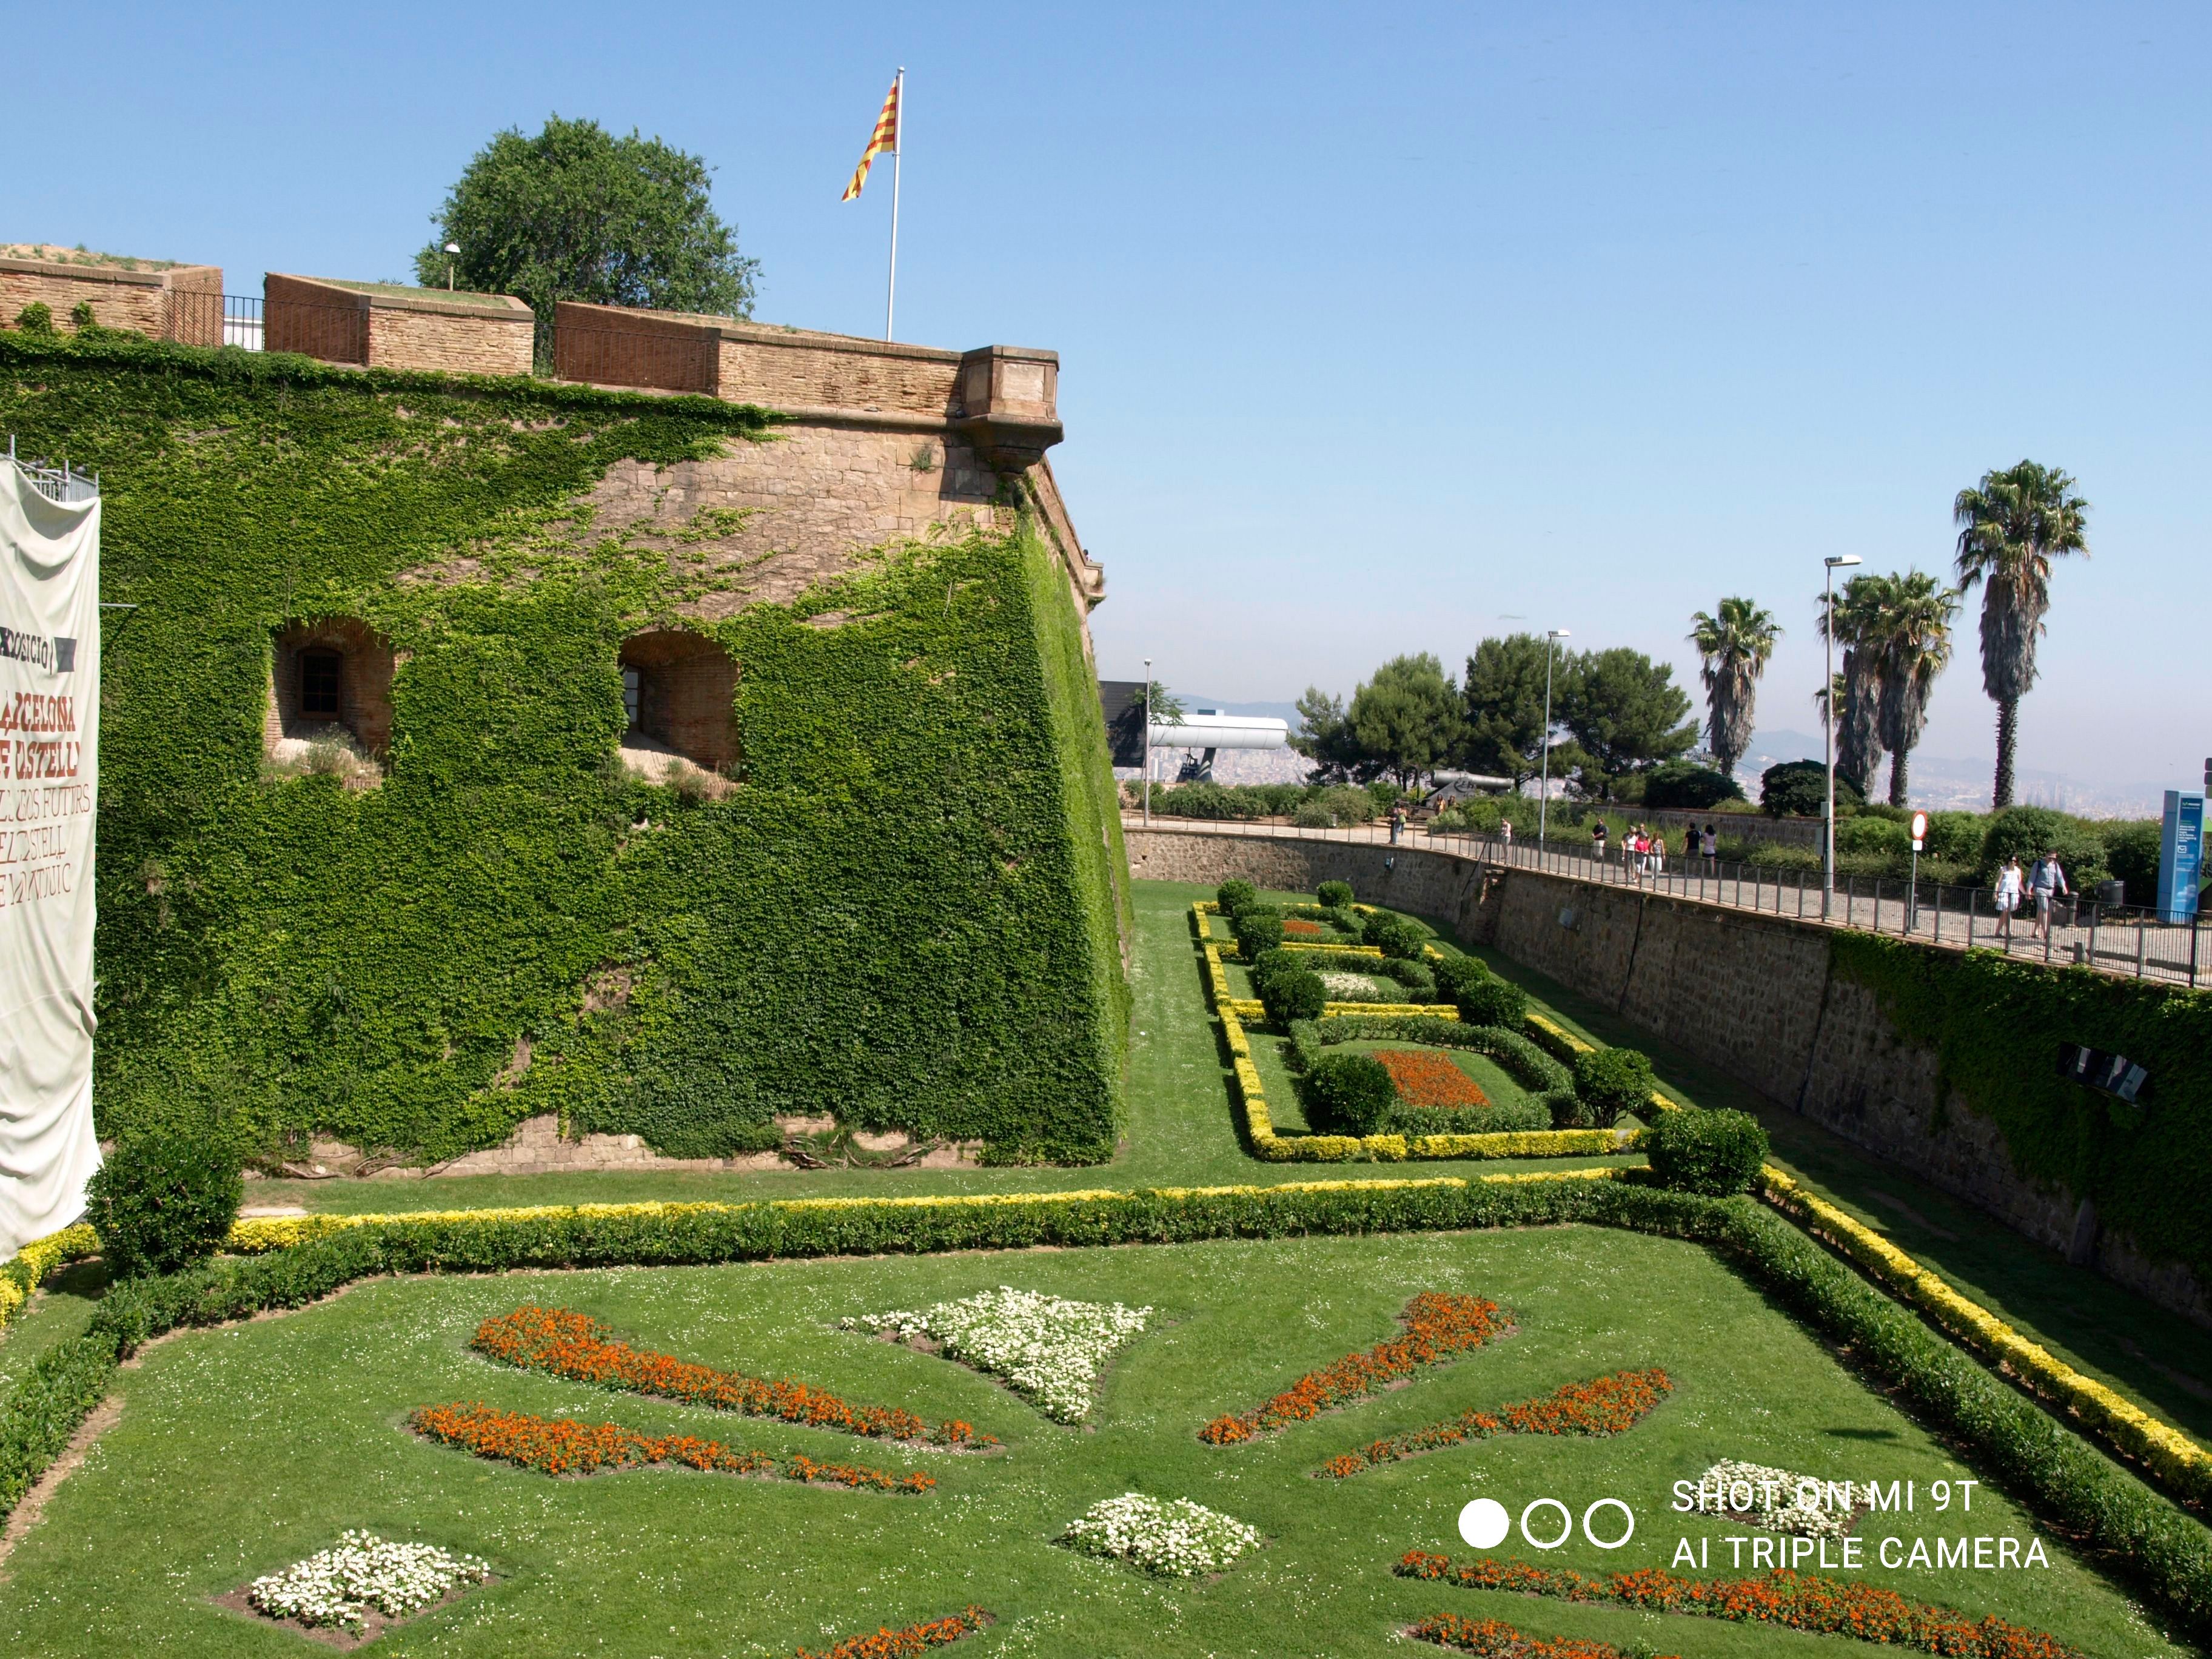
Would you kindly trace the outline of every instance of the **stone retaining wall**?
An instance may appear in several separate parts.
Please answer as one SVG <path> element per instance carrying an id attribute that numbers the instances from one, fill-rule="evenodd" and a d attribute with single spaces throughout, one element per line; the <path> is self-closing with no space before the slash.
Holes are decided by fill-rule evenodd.
<path id="1" fill-rule="evenodd" d="M 1237 876 L 1266 888 L 1310 892 L 1322 879 L 1350 880 L 1360 899 L 1444 921 L 1461 939 L 1481 944 L 1613 1009 L 1627 1019 L 1857 1145 L 2196 1322 L 2212 1328 L 2212 1292 L 2184 1266 L 2149 1259 L 2128 1238 L 2098 1227 L 2093 1210 L 2060 1186 L 2044 1187 L 2017 1170 L 1996 1124 L 1972 1113 L 1941 1087 L 1936 1051 L 1903 1038 L 1868 989 L 1831 974 L 1828 931 L 1815 925 L 1483 862 L 1465 854 L 1207 831 L 1124 829 L 1133 877 L 1213 884 Z"/>

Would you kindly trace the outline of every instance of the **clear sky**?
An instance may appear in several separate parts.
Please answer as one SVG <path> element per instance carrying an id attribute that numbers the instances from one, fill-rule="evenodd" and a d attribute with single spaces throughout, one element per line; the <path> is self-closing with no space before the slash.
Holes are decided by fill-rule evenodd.
<path id="1" fill-rule="evenodd" d="M 2021 763 L 2100 787 L 2194 782 L 2212 738 L 2203 684 L 2212 508 L 2207 290 L 2212 9 L 2201 4 L 917 7 L 583 6 L 116 7 L 46 41 L 0 107 L 8 184 L 0 235 L 222 264 L 233 291 L 257 294 L 263 270 L 404 277 L 446 187 L 493 131 L 558 112 L 659 135 L 716 167 L 716 204 L 763 264 L 762 319 L 866 334 L 880 329 L 887 179 L 854 205 L 836 201 L 896 66 L 910 76 L 899 336 L 957 348 L 994 342 L 1057 348 L 1067 440 L 1053 460 L 1110 596 L 1093 617 L 1102 673 L 1134 678 L 1148 653 L 1169 684 L 1229 700 L 1289 699 L 1310 683 L 1345 692 L 1384 657 L 1426 648 L 1456 665 L 1484 633 L 1559 625 L 1583 646 L 1633 644 L 1692 672 L 1688 615 L 1736 592 L 1771 605 L 1789 629 L 1765 684 L 1762 725 L 1808 729 L 1820 672 L 1813 604 L 1824 554 L 1948 569 L 1952 495 L 1985 470 L 2028 457 L 2074 471 L 2091 503 L 2093 559 L 2060 570 L 2040 684 L 2024 705 Z M 1972 758 L 1993 747 L 1970 611 L 1921 753 Z"/>

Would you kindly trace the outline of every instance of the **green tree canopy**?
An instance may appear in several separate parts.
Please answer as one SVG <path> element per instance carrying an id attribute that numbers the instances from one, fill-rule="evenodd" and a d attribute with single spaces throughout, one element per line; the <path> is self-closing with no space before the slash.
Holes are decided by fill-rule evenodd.
<path id="1" fill-rule="evenodd" d="M 1300 722 L 1289 738 L 1290 747 L 1316 763 L 1310 779 L 1317 782 L 1369 781 L 1381 769 L 1365 760 L 1352 733 L 1342 700 L 1310 685 L 1296 702 Z"/>
<path id="2" fill-rule="evenodd" d="M 1771 613 L 1746 598 L 1734 597 L 1722 599 L 1716 613 L 1695 612 L 1691 639 L 1700 654 L 1703 682 L 1707 692 L 1709 744 L 1719 771 L 1730 777 L 1753 738 L 1756 684 L 1771 656 L 1781 629 Z"/>
<path id="3" fill-rule="evenodd" d="M 1555 708 L 1584 756 L 1581 775 L 1585 792 L 1609 799 L 1619 777 L 1685 755 L 1697 740 L 1698 726 L 1686 720 L 1692 706 L 1686 694 L 1673 683 L 1672 668 L 1627 647 L 1577 655 L 1562 693 L 1555 693 Z"/>
<path id="4" fill-rule="evenodd" d="M 472 159 L 433 219 L 438 233 L 415 258 L 418 282 L 443 286 L 451 260 L 454 282 L 461 287 L 519 296 L 536 312 L 537 356 L 550 362 L 555 301 L 567 300 L 744 317 L 750 313 L 758 262 L 739 254 L 734 230 L 715 215 L 708 195 L 709 169 L 703 160 L 635 133 L 618 138 L 589 119 L 565 120 L 555 114 L 535 137 L 512 128 L 500 132 Z M 458 256 L 443 252 L 448 242 L 459 244 Z"/>
<path id="5" fill-rule="evenodd" d="M 1516 789 L 1539 775 L 1542 760 L 1547 641 L 1538 634 L 1521 633 L 1482 640 L 1467 662 L 1463 688 L 1464 724 L 1462 754 L 1468 764 L 1477 772 L 1512 778 Z M 1556 676 L 1571 660 L 1563 652 L 1552 665 Z"/>
<path id="6" fill-rule="evenodd" d="M 1438 768 L 1448 764 L 1460 746 L 1462 728 L 1461 695 L 1436 656 L 1426 653 L 1395 658 L 1377 669 L 1371 681 L 1356 689 L 1346 718 L 1359 753 L 1382 774 L 1391 775 L 1402 787 L 1410 787 Z"/>

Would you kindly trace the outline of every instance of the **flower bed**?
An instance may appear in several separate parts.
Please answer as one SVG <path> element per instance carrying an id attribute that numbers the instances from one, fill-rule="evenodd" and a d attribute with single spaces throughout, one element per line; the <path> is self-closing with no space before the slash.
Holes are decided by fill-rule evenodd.
<path id="1" fill-rule="evenodd" d="M 1455 1565 L 1443 1554 L 1409 1550 L 1393 1570 L 1401 1576 L 1475 1589 L 1504 1591 L 1587 1603 L 1608 1603 L 1650 1611 L 1758 1623 L 1972 1659 L 2087 1659 L 2080 1651 L 2054 1637 L 1990 1616 L 1978 1620 L 1954 1608 L 1912 1602 L 1893 1591 L 1859 1581 L 1827 1579 L 1782 1569 L 1755 1578 L 1698 1580 L 1654 1568 L 1598 1576 L 1486 1558 Z"/>
<path id="2" fill-rule="evenodd" d="M 1638 1659 L 1648 1649 L 1633 1653 L 1601 1642 L 1565 1638 L 1552 1638 L 1528 1637 L 1512 1626 L 1493 1620 L 1471 1620 L 1449 1613 L 1425 1619 L 1405 1631 L 1408 1637 L 1490 1659 Z M 1678 1656 L 1654 1656 L 1654 1659 L 1679 1659 Z"/>
<path id="3" fill-rule="evenodd" d="M 1293 916 L 1285 918 L 1283 924 L 1284 933 L 1286 939 L 1323 940 L 1332 937 L 1330 931 L 1317 921 Z"/>
<path id="4" fill-rule="evenodd" d="M 904 1341 L 924 1336 L 940 1342 L 946 1355 L 1000 1378 L 1058 1422 L 1079 1423 L 1088 1413 L 1097 1376 L 1115 1351 L 1142 1332 L 1152 1310 L 1061 1299 L 1001 1285 L 998 1290 L 914 1311 L 896 1311 L 844 1319 L 843 1328 L 893 1335 Z"/>
<path id="5" fill-rule="evenodd" d="M 1318 974 L 1329 1003 L 1383 1003 L 1390 999 L 1391 994 L 1384 991 L 1368 975 L 1346 971 L 1328 971 Z"/>
<path id="6" fill-rule="evenodd" d="M 1723 1511 L 1729 1519 L 1770 1530 L 1814 1537 L 1840 1537 L 1848 1531 L 1855 1515 L 1851 1508 L 1830 1508 L 1822 1503 L 1823 1483 L 1792 1471 L 1726 1460 L 1711 1466 L 1698 1480 L 1698 1489 L 1717 1488 Z M 1745 1504 L 1737 1506 L 1731 1500 L 1732 1489 L 1741 1486 L 1748 1489 Z M 1803 1502 L 1803 1488 L 1813 1490 L 1814 1502 Z M 1787 1500 L 1777 1504 L 1778 1495 Z"/>
<path id="7" fill-rule="evenodd" d="M 1342 1479 L 1375 1467 L 1467 1442 L 1505 1434 L 1529 1434 L 1610 1436 L 1632 1428 L 1672 1391 L 1673 1384 L 1662 1370 L 1620 1372 L 1563 1387 L 1550 1395 L 1503 1407 L 1495 1412 L 1470 1411 L 1449 1419 L 1373 1442 L 1365 1447 L 1331 1458 L 1316 1473 L 1328 1478 Z"/>
<path id="8" fill-rule="evenodd" d="M 1512 1328 L 1496 1303 L 1468 1295 L 1424 1292 L 1413 1298 L 1401 1316 L 1407 1333 L 1364 1352 L 1352 1354 L 1304 1376 L 1291 1388 L 1249 1412 L 1218 1418 L 1200 1431 L 1199 1438 L 1210 1444 L 1232 1444 L 1340 1407 L 1427 1366 L 1453 1358 Z"/>
<path id="9" fill-rule="evenodd" d="M 979 1606 L 971 1605 L 962 1613 L 894 1630 L 885 1626 L 875 1632 L 843 1638 L 827 1650 L 798 1649 L 792 1659 L 903 1659 L 933 1647 L 948 1644 L 981 1630 L 994 1621 L 991 1613 Z"/>
<path id="10" fill-rule="evenodd" d="M 481 1583 L 490 1576 L 489 1565 L 476 1557 L 453 1554 L 429 1545 L 392 1543 L 362 1529 L 344 1532 L 337 1544 L 269 1576 L 254 1580 L 245 1594 L 249 1606 L 268 1618 L 358 1632 L 374 1612 L 392 1619 L 405 1618 L 441 1601 L 458 1586 Z"/>
<path id="11" fill-rule="evenodd" d="M 1137 1493 L 1128 1493 L 1097 1503 L 1067 1527 L 1060 1540 L 1080 1553 L 1123 1561 L 1152 1573 L 1171 1577 L 1195 1577 L 1224 1571 L 1237 1558 L 1261 1541 L 1255 1528 L 1186 1499 L 1161 1500 Z"/>
<path id="12" fill-rule="evenodd" d="M 823 1390 L 788 1379 L 775 1382 L 682 1361 L 611 1340 L 608 1327 L 586 1316 L 562 1310 L 529 1306 L 483 1322 L 470 1345 L 489 1358 L 520 1368 L 690 1403 L 864 1436 L 961 1448 L 996 1445 L 996 1440 L 956 1419 L 933 1426 L 914 1413 L 893 1407 L 856 1406 Z"/>
<path id="13" fill-rule="evenodd" d="M 861 1466 L 822 1463 L 796 1453 L 787 1458 L 688 1436 L 651 1437 L 610 1423 L 594 1424 L 514 1413 L 476 1402 L 418 1408 L 410 1415 L 409 1427 L 422 1437 L 478 1455 L 553 1475 L 583 1474 L 663 1463 L 679 1464 L 703 1471 L 775 1477 L 916 1495 L 927 1492 L 937 1483 L 931 1475 L 911 1472 L 902 1476 Z"/>
<path id="14" fill-rule="evenodd" d="M 1401 1099 L 1409 1105 L 1425 1108 L 1459 1109 L 1488 1107 L 1488 1097 L 1466 1072 L 1444 1054 L 1427 1050 L 1382 1049 L 1372 1054 L 1388 1071 Z"/>

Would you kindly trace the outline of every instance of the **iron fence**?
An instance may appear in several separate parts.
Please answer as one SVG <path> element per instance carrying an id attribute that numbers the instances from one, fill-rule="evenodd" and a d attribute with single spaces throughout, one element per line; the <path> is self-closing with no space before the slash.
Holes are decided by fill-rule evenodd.
<path id="1" fill-rule="evenodd" d="M 15 435 L 10 434 L 8 445 L 8 460 L 19 470 L 40 493 L 58 502 L 72 503 L 95 499 L 99 495 L 99 475 L 88 475 L 71 469 L 65 457 L 57 465 L 18 455 Z"/>
<path id="2" fill-rule="evenodd" d="M 1540 847 L 1496 836 L 1408 825 L 1398 835 L 1382 823 L 1322 830 L 1250 821 L 1169 819 L 1156 811 L 1148 828 L 1156 830 L 1308 839 L 1442 852 L 1481 863 L 1540 871 L 1576 880 L 1650 891 L 1698 902 L 1911 939 L 1963 949 L 1990 949 L 2056 965 L 2083 965 L 2124 975 L 2196 985 L 2212 975 L 2201 915 L 2174 923 L 2146 907 L 2100 905 L 2080 894 L 2056 895 L 2045 908 L 2031 896 L 2011 915 L 1997 911 L 1992 890 L 1891 877 L 1839 875 L 1825 915 L 1820 873 L 1705 858 L 1634 856 L 1612 847 L 1601 857 L 1586 844 L 1550 842 Z M 1140 815 L 1127 813 L 1124 827 L 1144 827 Z"/>

